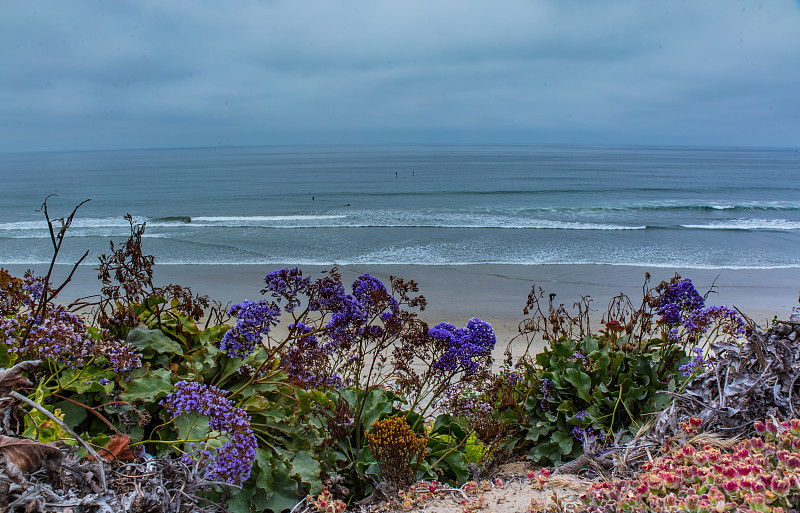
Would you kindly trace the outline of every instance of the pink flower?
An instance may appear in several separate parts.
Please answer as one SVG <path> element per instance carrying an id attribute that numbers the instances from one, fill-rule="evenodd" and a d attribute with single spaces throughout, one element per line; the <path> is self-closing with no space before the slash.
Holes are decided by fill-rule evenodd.
<path id="1" fill-rule="evenodd" d="M 722 485 L 724 490 L 729 493 L 733 493 L 737 491 L 739 487 L 737 482 L 733 480 L 728 480 L 730 481 L 727 481 Z"/>
<path id="2" fill-rule="evenodd" d="M 765 424 L 766 424 L 766 431 L 770 433 L 771 434 L 777 434 L 778 428 L 772 421 L 773 420 L 767 420 Z"/>
<path id="3" fill-rule="evenodd" d="M 791 488 L 791 482 L 789 478 L 785 478 L 780 480 L 773 480 L 772 487 L 773 492 L 778 495 L 785 496 Z"/>
<path id="4" fill-rule="evenodd" d="M 757 434 L 761 435 L 762 434 L 767 430 L 766 425 L 762 422 L 757 420 L 754 424 L 754 428 Z"/>

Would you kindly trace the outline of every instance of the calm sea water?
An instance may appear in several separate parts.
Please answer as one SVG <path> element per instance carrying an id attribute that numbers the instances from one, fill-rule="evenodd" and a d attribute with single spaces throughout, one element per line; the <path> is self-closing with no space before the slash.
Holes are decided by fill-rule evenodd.
<path id="1" fill-rule="evenodd" d="M 375 263 L 452 264 L 499 263 L 530 264 L 557 263 L 589 263 L 708 268 L 753 268 L 800 267 L 800 153 L 792 149 L 722 149 L 505 146 L 406 146 L 398 147 L 321 147 L 196 149 L 0 154 L 0 264 L 38 264 L 50 260 L 51 246 L 43 215 L 35 211 L 49 193 L 58 194 L 48 202 L 52 218 L 66 215 L 84 198 L 93 200 L 80 208 L 63 250 L 64 263 L 90 249 L 92 266 L 111 240 L 122 242 L 129 232 L 125 212 L 147 225 L 144 249 L 162 263 L 366 264 Z"/>

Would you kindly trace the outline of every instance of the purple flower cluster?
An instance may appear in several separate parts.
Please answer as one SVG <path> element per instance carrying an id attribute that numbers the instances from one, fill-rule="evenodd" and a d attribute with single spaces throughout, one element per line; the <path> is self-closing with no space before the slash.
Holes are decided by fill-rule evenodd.
<path id="1" fill-rule="evenodd" d="M 587 364 L 587 360 L 585 355 L 580 351 L 575 351 L 573 354 L 568 360 L 577 362 L 578 361 L 582 362 L 585 367 Z"/>
<path id="2" fill-rule="evenodd" d="M 62 307 L 58 307 L 31 319 L 19 316 L 0 318 L 0 336 L 8 351 L 18 354 L 27 359 L 52 359 L 60 364 L 75 367 L 81 367 L 91 358 L 103 357 L 111 363 L 116 372 L 128 371 L 141 366 L 140 355 L 128 344 L 122 341 L 104 338 L 107 334 L 101 331 L 98 338 L 91 336 L 86 326 L 80 317 L 67 311 Z M 22 340 L 27 329 L 27 322 L 32 322 L 26 339 Z"/>
<path id="3" fill-rule="evenodd" d="M 681 323 L 684 314 L 688 312 L 693 312 L 704 308 L 704 298 L 697 292 L 690 279 L 684 279 L 669 286 L 659 299 L 657 313 L 662 316 L 662 320 L 669 325 L 673 325 Z"/>
<path id="4" fill-rule="evenodd" d="M 715 322 L 724 326 L 727 333 L 738 336 L 745 334 L 745 326 L 744 322 L 735 310 L 722 306 L 711 306 L 694 312 L 690 312 L 686 317 L 683 323 L 684 328 L 691 333 L 704 333 Z"/>
<path id="5" fill-rule="evenodd" d="M 712 325 L 716 324 L 722 328 L 723 332 L 733 336 L 742 336 L 745 332 L 745 324 L 735 310 L 722 306 L 713 306 L 705 307 L 704 301 L 694 287 L 689 279 L 684 279 L 669 286 L 659 299 L 657 312 L 661 317 L 662 322 L 671 327 L 667 336 L 670 341 L 679 342 L 681 331 L 696 338 L 705 333 Z"/>
<path id="6" fill-rule="evenodd" d="M 444 344 L 444 354 L 433 363 L 433 368 L 445 371 L 454 372 L 462 369 L 466 375 L 475 374 L 480 366 L 476 359 L 484 359 L 482 363 L 487 364 L 496 342 L 496 337 L 490 324 L 473 317 L 468 322 L 466 328 L 457 328 L 449 323 L 441 323 L 429 330 L 429 335 Z"/>
<path id="7" fill-rule="evenodd" d="M 287 302 L 283 309 L 287 312 L 292 312 L 296 307 L 300 305 L 299 295 L 308 293 L 311 288 L 311 282 L 310 278 L 303 278 L 301 270 L 297 268 L 291 269 L 283 268 L 269 273 L 264 279 L 266 286 L 261 292 L 263 294 L 270 293 L 272 297 L 276 299 L 279 304 L 284 298 Z"/>
<path id="8" fill-rule="evenodd" d="M 688 377 L 693 374 L 696 370 L 704 368 L 706 363 L 702 353 L 702 348 L 696 347 L 691 350 L 692 356 L 691 360 L 686 364 L 679 367 L 679 370 L 683 371 L 683 375 Z"/>
<path id="9" fill-rule="evenodd" d="M 393 311 L 397 309 L 398 305 L 397 301 L 389 294 L 384 284 L 378 279 L 367 274 L 363 274 L 352 283 L 353 295 L 362 307 L 370 314 L 375 314 L 386 310 Z"/>
<path id="10" fill-rule="evenodd" d="M 169 412 L 177 416 L 194 412 L 208 417 L 209 429 L 226 434 L 229 440 L 217 449 L 206 442 L 202 444 L 191 453 L 187 453 L 184 457 L 188 459 L 194 458 L 207 465 L 206 476 L 213 480 L 221 480 L 232 485 L 241 485 L 249 476 L 256 457 L 257 440 L 249 425 L 250 419 L 244 410 L 234 406 L 233 402 L 224 396 L 228 393 L 215 387 L 193 382 L 182 381 L 175 384 L 173 392 L 160 402 Z"/>
<path id="11" fill-rule="evenodd" d="M 256 345 L 260 344 L 262 335 L 267 335 L 273 326 L 277 325 L 281 313 L 280 309 L 276 304 L 259 301 L 244 300 L 241 304 L 233 304 L 228 312 L 238 318 L 236 326 L 227 331 L 220 341 L 220 349 L 233 358 L 244 358 L 252 353 Z"/>
<path id="12" fill-rule="evenodd" d="M 579 442 L 583 443 L 587 435 L 591 436 L 595 433 L 591 428 L 587 428 L 579 426 L 575 426 L 572 430 L 573 435 Z"/>
<path id="13" fill-rule="evenodd" d="M 341 347 L 349 347 L 350 343 L 359 338 L 379 339 L 387 333 L 386 326 L 393 327 L 398 326 L 398 301 L 394 299 L 380 280 L 365 273 L 356 279 L 352 285 L 353 295 L 344 295 L 344 290 L 332 289 L 337 294 L 326 297 L 324 303 L 332 312 L 330 320 L 326 326 L 326 334 L 332 346 Z M 384 326 L 370 323 L 376 315 L 383 322 Z"/>
<path id="14" fill-rule="evenodd" d="M 280 367 L 291 376 L 301 380 L 309 387 L 330 386 L 341 386 L 341 379 L 337 376 L 331 375 L 327 365 L 327 358 L 333 347 L 328 344 L 320 344 L 312 326 L 308 326 L 300 322 L 289 324 L 290 333 L 295 339 L 281 357 Z"/>
<path id="15" fill-rule="evenodd" d="M 23 304 L 32 306 L 38 301 L 40 300 L 44 291 L 44 285 L 45 281 L 44 277 L 35 277 L 29 269 L 25 274 L 24 280 L 22 284 L 22 288 L 27 294 L 27 298 L 23 300 Z"/>
<path id="16" fill-rule="evenodd" d="M 540 402 L 540 406 L 545 410 L 549 410 L 549 401 L 554 400 L 554 383 L 550 380 L 546 378 L 541 378 L 540 383 L 540 391 L 542 395 L 542 399 Z"/>

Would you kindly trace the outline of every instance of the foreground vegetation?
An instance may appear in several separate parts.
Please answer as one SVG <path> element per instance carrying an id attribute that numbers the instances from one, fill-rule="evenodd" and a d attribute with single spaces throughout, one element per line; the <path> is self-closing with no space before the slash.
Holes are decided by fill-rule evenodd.
<path id="1" fill-rule="evenodd" d="M 601 318 L 602 330 L 591 332 L 587 299 L 569 311 L 562 305 L 542 305 L 545 292 L 535 286 L 529 295 L 516 344 L 530 347 L 536 336 L 549 341 L 543 353 L 508 356 L 499 367 L 490 358 L 497 341 L 490 325 L 475 318 L 462 328 L 444 322 L 431 327 L 417 317 L 426 304 L 416 283 L 392 277 L 387 284 L 367 274 L 346 285 L 335 268 L 311 278 L 298 269 L 278 269 L 265 275 L 261 300 L 222 306 L 177 285 L 154 286 L 153 257 L 142 253 L 144 228 L 131 220 L 131 238 L 99 259 L 100 293 L 64 307 L 55 298 L 64 286 L 50 284 L 50 275 L 16 277 L 0 269 L 0 367 L 12 370 L 4 394 L 14 386 L 28 402 L 19 402 L 12 394 L 0 407 L 5 416 L 4 431 L 45 444 L 61 441 L 74 445 L 79 456 L 110 459 L 134 472 L 135 465 L 168 457 L 180 462 L 194 488 L 176 511 L 281 511 L 293 508 L 304 497 L 320 511 L 339 511 L 377 493 L 392 494 L 422 480 L 443 487 L 459 486 L 510 458 L 524 456 L 542 466 L 556 466 L 582 458 L 609 469 L 613 462 L 602 454 L 633 440 L 651 413 L 664 411 L 675 397 L 707 369 L 712 347 L 738 343 L 750 327 L 735 310 L 709 305 L 688 280 L 677 276 L 651 287 L 648 275 L 638 305 L 623 296 L 614 299 Z M 678 492 L 717 475 L 679 470 L 689 463 L 711 462 L 708 448 L 681 455 L 650 464 L 640 481 L 592 489 L 585 507 L 642 511 L 675 505 L 666 493 L 663 503 L 644 503 L 641 497 L 669 472 L 684 484 L 671 488 L 686 508 L 693 499 Z M 737 451 L 761 451 L 763 472 L 794 467 L 795 444 L 797 425 L 767 430 L 782 438 L 762 451 L 751 442 Z M 54 250 L 53 264 L 76 211 L 62 220 L 49 219 Z M 752 508 L 778 500 L 765 495 Z M 736 492 L 745 498 L 745 485 L 737 481 Z M 20 484 L 26 477 L 7 472 Z"/>

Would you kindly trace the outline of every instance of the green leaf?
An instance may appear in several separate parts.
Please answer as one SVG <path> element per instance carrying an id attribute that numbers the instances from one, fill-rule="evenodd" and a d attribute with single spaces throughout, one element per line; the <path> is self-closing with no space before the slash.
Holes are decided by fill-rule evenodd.
<path id="1" fill-rule="evenodd" d="M 541 436 L 547 435 L 552 431 L 553 427 L 549 422 L 539 421 L 534 424 L 529 425 L 527 434 L 526 439 L 536 442 Z"/>
<path id="2" fill-rule="evenodd" d="M 309 486 L 309 493 L 312 495 L 318 495 L 322 489 L 322 483 L 320 479 L 320 474 L 321 470 L 320 463 L 316 457 L 309 451 L 299 451 L 291 460 L 292 469 L 291 474 L 293 476 L 298 475 L 301 481 Z"/>
<path id="3" fill-rule="evenodd" d="M 200 333 L 198 338 L 203 347 L 207 347 L 210 351 L 213 347 L 214 353 L 219 352 L 217 344 L 225 333 L 230 329 L 230 325 L 222 325 L 212 326 Z"/>
<path id="4" fill-rule="evenodd" d="M 233 489 L 231 498 L 226 502 L 227 509 L 232 513 L 250 513 L 251 504 L 253 503 L 253 498 L 257 491 L 257 489 L 253 487 L 244 487 L 240 490 Z"/>
<path id="5" fill-rule="evenodd" d="M 283 464 L 277 464 L 272 475 L 274 487 L 273 492 L 266 502 L 263 507 L 274 512 L 281 512 L 285 510 L 290 510 L 299 502 L 297 482 L 290 476 L 289 469 Z"/>
<path id="6" fill-rule="evenodd" d="M 8 353 L 7 347 L 5 343 L 0 344 L 0 368 L 10 368 L 13 364 L 16 359 L 16 353 Z"/>
<path id="7" fill-rule="evenodd" d="M 445 472 L 450 471 L 457 482 L 463 483 L 469 480 L 470 476 L 468 469 L 468 460 L 462 451 L 453 451 L 448 454 L 440 461 L 439 466 L 443 468 Z"/>
<path id="8" fill-rule="evenodd" d="M 594 351 L 598 350 L 599 346 L 598 342 L 591 336 L 587 336 L 581 340 L 581 348 L 583 353 L 587 355 L 594 352 Z"/>
<path id="9" fill-rule="evenodd" d="M 529 458 L 535 462 L 540 462 L 549 460 L 555 462 L 560 460 L 560 452 L 557 444 L 550 442 L 544 442 L 533 447 L 528 453 Z"/>
<path id="10" fill-rule="evenodd" d="M 87 367 L 85 368 L 75 369 L 69 368 L 64 370 L 59 377 L 59 383 L 62 384 L 62 389 L 73 391 L 79 394 L 90 392 L 103 392 L 110 393 L 114 387 L 114 383 L 110 382 L 105 385 L 101 385 L 99 381 L 104 378 L 111 379 L 115 376 L 110 371 L 102 372 L 100 368 L 94 367 Z"/>
<path id="11" fill-rule="evenodd" d="M 575 440 L 571 432 L 557 431 L 552 436 L 552 441 L 557 445 L 559 450 L 561 454 L 566 455 L 573 451 L 573 444 Z"/>
<path id="12" fill-rule="evenodd" d="M 72 402 L 64 400 L 55 403 L 54 407 L 61 410 L 64 415 L 64 422 L 73 428 L 85 421 L 88 415 L 87 409 Z"/>
<path id="13" fill-rule="evenodd" d="M 256 453 L 256 462 L 259 468 L 256 479 L 256 486 L 266 491 L 268 496 L 271 492 L 272 486 L 272 472 L 273 468 L 272 459 L 272 454 L 261 448 L 257 448 Z"/>
<path id="14" fill-rule="evenodd" d="M 179 344 L 167 336 L 160 329 L 148 329 L 141 326 L 131 330 L 126 340 L 130 344 L 139 349 L 146 358 L 158 354 L 168 354 L 183 355 L 183 350 Z"/>
<path id="15" fill-rule="evenodd" d="M 384 414 L 390 414 L 392 410 L 392 406 L 390 401 L 387 401 L 381 389 L 375 388 L 367 394 L 366 399 L 364 402 L 362 414 L 362 423 L 364 430 L 369 430 L 374 422 L 380 418 Z"/>
<path id="16" fill-rule="evenodd" d="M 183 440 L 194 441 L 194 442 L 206 439 L 210 430 L 208 417 L 204 415 L 200 415 L 194 412 L 182 414 L 174 418 L 173 424 L 179 439 Z"/>
<path id="17" fill-rule="evenodd" d="M 556 410 L 570 416 L 574 415 L 577 411 L 577 409 L 571 400 L 567 399 L 567 400 L 561 402 L 561 403 Z"/>
<path id="18" fill-rule="evenodd" d="M 140 400 L 149 403 L 155 402 L 157 398 L 172 391 L 173 387 L 170 377 L 170 371 L 166 369 L 151 370 L 148 374 L 132 380 L 128 385 L 125 391 L 121 393 L 121 398 L 125 401 L 129 401 Z"/>
<path id="19" fill-rule="evenodd" d="M 454 438 L 456 444 L 460 443 L 468 434 L 456 418 L 448 414 L 442 414 L 437 416 L 430 434 L 431 436 L 439 434 L 445 434 Z"/>
<path id="20" fill-rule="evenodd" d="M 591 379 L 589 375 L 574 368 L 568 368 L 565 372 L 565 379 L 570 383 L 575 386 L 577 395 L 581 398 L 587 401 L 591 401 Z"/>

